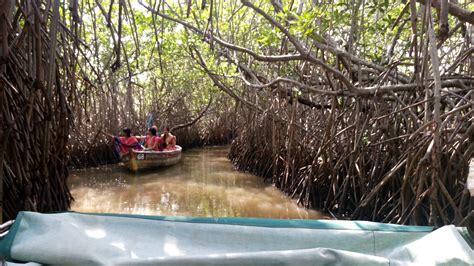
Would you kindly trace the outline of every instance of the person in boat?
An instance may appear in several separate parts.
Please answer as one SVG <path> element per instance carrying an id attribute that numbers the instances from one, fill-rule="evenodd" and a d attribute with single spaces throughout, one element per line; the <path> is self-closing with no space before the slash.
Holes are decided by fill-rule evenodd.
<path id="1" fill-rule="evenodd" d="M 170 132 L 170 128 L 167 126 L 166 126 L 161 137 L 161 149 L 164 150 L 174 150 L 176 147 L 176 137 L 172 134 Z"/>
<path id="2" fill-rule="evenodd" d="M 131 129 L 127 128 L 124 128 L 121 133 L 119 137 L 110 134 L 106 134 L 114 138 L 115 143 L 117 148 L 117 152 L 119 153 L 120 157 L 121 158 L 129 154 L 130 153 L 130 149 L 141 150 L 141 147 L 139 143 L 137 138 L 131 134 Z"/>
<path id="3" fill-rule="evenodd" d="M 149 128 L 146 136 L 140 136 L 136 138 L 140 139 L 144 139 L 145 140 L 144 145 L 144 149 L 147 150 L 160 151 L 161 138 L 157 135 L 157 127 L 155 126 L 151 126 L 153 127 Z"/>

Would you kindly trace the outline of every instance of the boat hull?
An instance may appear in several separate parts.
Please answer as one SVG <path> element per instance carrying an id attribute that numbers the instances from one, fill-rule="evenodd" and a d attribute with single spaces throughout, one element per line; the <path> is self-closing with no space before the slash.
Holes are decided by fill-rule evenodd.
<path id="1" fill-rule="evenodd" d="M 162 167 L 169 166 L 176 164 L 181 160 L 181 154 L 182 148 L 176 144 L 176 149 L 171 151 L 159 151 L 161 152 L 153 151 L 141 151 L 131 150 L 130 155 L 122 159 L 122 161 L 129 170 L 133 171 L 137 171 Z"/>

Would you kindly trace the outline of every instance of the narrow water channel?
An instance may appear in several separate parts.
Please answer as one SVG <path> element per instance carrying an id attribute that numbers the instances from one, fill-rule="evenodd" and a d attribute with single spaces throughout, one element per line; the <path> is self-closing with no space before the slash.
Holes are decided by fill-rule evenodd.
<path id="1" fill-rule="evenodd" d="M 156 215 L 213 216 L 218 217 L 258 217 L 311 219 L 326 218 L 320 212 L 305 209 L 297 206 L 295 201 L 287 197 L 281 192 L 270 184 L 265 184 L 261 178 L 235 170 L 232 164 L 227 158 L 228 147 L 211 147 L 190 150 L 183 153 L 182 161 L 174 166 L 154 171 L 136 174 L 123 169 L 118 165 L 73 171 L 69 179 L 70 187 L 75 201 L 72 206 L 72 210 L 82 212 L 121 213 Z"/>

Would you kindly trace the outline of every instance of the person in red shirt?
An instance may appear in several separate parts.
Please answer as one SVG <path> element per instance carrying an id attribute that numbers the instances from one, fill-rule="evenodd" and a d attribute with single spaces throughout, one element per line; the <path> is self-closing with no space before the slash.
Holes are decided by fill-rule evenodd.
<path id="1" fill-rule="evenodd" d="M 170 128 L 167 126 L 166 126 L 161 137 L 162 144 L 161 145 L 162 149 L 165 150 L 174 150 L 176 145 L 176 137 L 172 134 L 170 132 Z"/>
<path id="2" fill-rule="evenodd" d="M 145 139 L 144 146 L 145 150 L 161 151 L 160 150 L 161 139 L 158 135 L 157 137 L 157 128 L 156 126 L 152 126 L 152 127 L 148 129 L 147 136 L 139 136 L 136 138 L 141 139 Z"/>
<path id="3" fill-rule="evenodd" d="M 106 134 L 112 137 L 113 137 L 117 145 L 117 152 L 119 153 L 120 157 L 121 158 L 129 154 L 130 150 L 130 149 L 141 150 L 141 147 L 136 137 L 131 135 L 131 130 L 128 128 L 124 128 L 121 133 L 119 137 L 118 137 L 108 134 Z"/>

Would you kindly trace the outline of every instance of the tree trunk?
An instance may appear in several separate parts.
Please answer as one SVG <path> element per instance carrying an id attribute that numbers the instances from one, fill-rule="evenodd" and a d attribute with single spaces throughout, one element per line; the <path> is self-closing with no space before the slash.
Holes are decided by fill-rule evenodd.
<path id="1" fill-rule="evenodd" d="M 9 58 L 9 47 L 8 43 L 9 33 L 9 26 L 11 25 L 12 17 L 12 9 L 14 1 L 12 0 L 5 0 L 0 3 L 0 77 L 6 76 L 6 64 Z M 5 117 L 2 112 L 0 115 L 0 121 L 2 125 L 0 129 L 0 223 L 3 222 L 3 190 L 4 172 L 3 167 L 7 144 L 12 128 L 10 117 L 6 116 Z M 6 86 L 5 82 L 0 79 L 0 109 L 6 108 L 5 86 Z"/>

